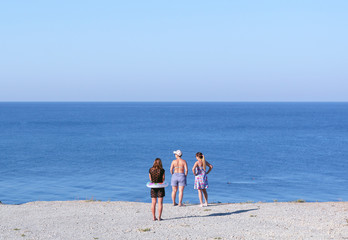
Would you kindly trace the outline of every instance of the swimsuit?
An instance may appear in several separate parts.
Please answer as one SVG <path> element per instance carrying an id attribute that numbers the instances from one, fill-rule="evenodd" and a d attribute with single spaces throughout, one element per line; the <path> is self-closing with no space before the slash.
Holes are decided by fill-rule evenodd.
<path id="1" fill-rule="evenodd" d="M 150 168 L 149 171 L 153 183 L 162 183 L 163 181 L 163 175 L 165 172 L 165 170 L 163 169 Z M 150 192 L 151 198 L 163 198 L 165 195 L 165 188 L 151 188 Z"/>
<path id="2" fill-rule="evenodd" d="M 194 190 L 195 189 L 204 189 L 208 188 L 208 181 L 207 177 L 206 172 L 203 168 L 204 167 L 197 167 L 197 172 L 195 178 Z"/>

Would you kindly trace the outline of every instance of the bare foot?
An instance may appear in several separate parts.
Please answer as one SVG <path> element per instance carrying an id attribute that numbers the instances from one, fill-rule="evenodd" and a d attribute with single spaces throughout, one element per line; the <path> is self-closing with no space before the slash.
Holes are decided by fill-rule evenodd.
<path id="1" fill-rule="evenodd" d="M 175 203 L 174 202 L 173 206 L 177 206 L 179 204 Z"/>
<path id="2" fill-rule="evenodd" d="M 152 220 L 154 221 L 158 220 L 156 217 Z"/>
<path id="3" fill-rule="evenodd" d="M 180 205 L 179 203 L 179 207 L 185 206 L 185 205 L 181 203 Z"/>
<path id="4" fill-rule="evenodd" d="M 158 221 L 162 221 L 162 218 L 159 218 Z"/>

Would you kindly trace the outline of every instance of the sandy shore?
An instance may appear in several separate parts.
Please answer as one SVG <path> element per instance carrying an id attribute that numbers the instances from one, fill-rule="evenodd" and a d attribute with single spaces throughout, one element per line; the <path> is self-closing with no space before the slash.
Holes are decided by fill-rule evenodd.
<path id="1" fill-rule="evenodd" d="M 0 205 L 0 239 L 28 239 L 75 239 L 87 240 L 104 239 L 348 239 L 348 202 L 306 203 L 257 203 L 215 204 L 202 208 L 197 205 L 189 205 L 182 207 L 165 204 L 163 214 L 163 221 L 152 221 L 150 203 L 120 202 L 68 201 L 64 202 L 34 202 L 21 205 Z"/>

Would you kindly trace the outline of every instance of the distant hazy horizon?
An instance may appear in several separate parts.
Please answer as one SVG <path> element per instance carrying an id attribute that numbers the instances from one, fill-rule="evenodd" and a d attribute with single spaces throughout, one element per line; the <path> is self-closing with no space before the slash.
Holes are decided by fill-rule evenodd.
<path id="1" fill-rule="evenodd" d="M 348 102 L 348 33 L 346 29 L 348 22 L 348 1 L 341 0 L 333 1 L 312 0 L 304 1 L 249 0 L 243 1 L 177 1 L 173 2 L 155 1 L 141 1 L 121 2 L 108 0 L 94 1 L 42 1 L 26 2 L 14 0 L 0 3 L 0 102 L 203 102 Z"/>
<path id="2" fill-rule="evenodd" d="M 348 103 L 348 101 L 163 101 L 157 100 L 159 101 L 0 101 L 0 103 Z"/>

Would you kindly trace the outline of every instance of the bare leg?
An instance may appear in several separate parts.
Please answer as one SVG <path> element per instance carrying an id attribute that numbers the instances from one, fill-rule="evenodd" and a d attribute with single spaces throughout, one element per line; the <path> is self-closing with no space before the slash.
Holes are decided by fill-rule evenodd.
<path id="1" fill-rule="evenodd" d="M 204 189 L 202 190 L 204 195 L 205 200 L 205 204 L 207 207 L 208 203 L 208 195 L 206 189 Z"/>
<path id="2" fill-rule="evenodd" d="M 198 189 L 198 194 L 201 207 L 203 206 L 202 194 L 202 190 L 200 189 Z"/>
<path id="3" fill-rule="evenodd" d="M 184 187 L 186 186 L 179 186 L 179 206 L 183 206 L 182 199 L 183 201 L 183 195 Z"/>
<path id="4" fill-rule="evenodd" d="M 159 221 L 162 220 L 161 218 L 163 207 L 163 198 L 158 198 L 158 206 L 159 204 L 158 210 L 159 218 L 158 219 Z"/>
<path id="5" fill-rule="evenodd" d="M 155 212 L 156 212 L 156 201 L 157 199 L 156 198 L 152 198 L 152 202 L 151 209 L 153 216 L 153 220 L 156 221 L 157 220 Z"/>
<path id="6" fill-rule="evenodd" d="M 175 202 L 177 190 L 179 188 L 176 186 L 172 186 L 172 198 L 173 204 L 174 206 L 178 204 Z"/>

